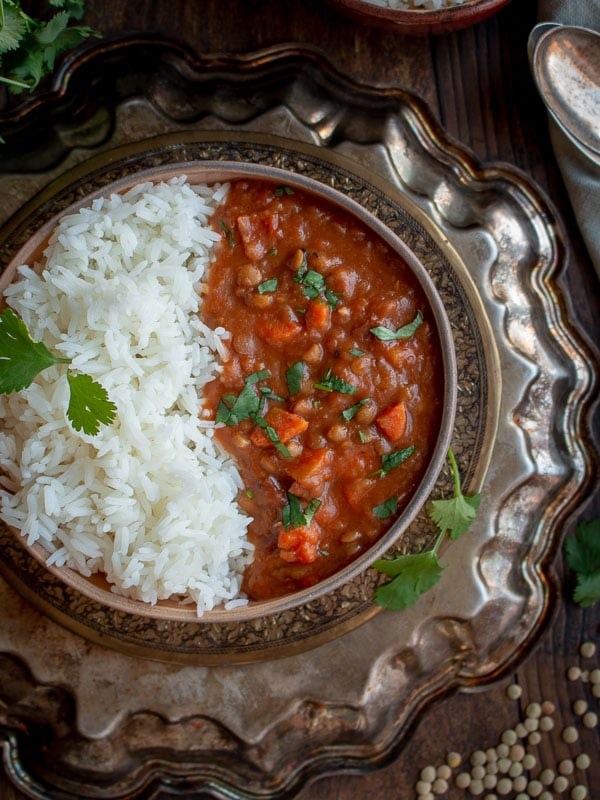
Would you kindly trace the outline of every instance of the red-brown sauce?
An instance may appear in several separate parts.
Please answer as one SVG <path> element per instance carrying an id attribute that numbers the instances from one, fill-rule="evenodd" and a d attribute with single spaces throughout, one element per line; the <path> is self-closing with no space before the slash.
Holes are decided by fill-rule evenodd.
<path id="1" fill-rule="evenodd" d="M 215 215 L 215 226 L 223 235 L 208 276 L 202 315 L 211 327 L 222 326 L 231 332 L 230 352 L 219 377 L 206 387 L 206 405 L 217 418 L 228 419 L 215 435 L 237 462 L 245 487 L 238 500 L 252 519 L 248 534 L 256 549 L 254 563 L 246 571 L 243 588 L 252 599 L 273 598 L 313 585 L 348 564 L 379 538 L 410 499 L 425 471 L 438 436 L 443 402 L 443 369 L 438 337 L 424 294 L 407 263 L 363 223 L 336 206 L 309 193 L 256 180 L 233 181 L 227 199 Z M 382 340 L 370 329 L 383 327 L 394 332 L 411 325 L 415 329 L 405 338 Z M 255 416 L 243 418 L 244 398 L 255 408 Z M 403 462 L 386 471 L 395 460 Z"/>

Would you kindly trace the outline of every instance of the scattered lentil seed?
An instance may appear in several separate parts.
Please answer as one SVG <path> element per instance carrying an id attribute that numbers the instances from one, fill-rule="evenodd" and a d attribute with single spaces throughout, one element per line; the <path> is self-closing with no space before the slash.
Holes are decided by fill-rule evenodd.
<path id="1" fill-rule="evenodd" d="M 435 797 L 432 792 L 427 792 L 427 793 L 420 795 L 418 795 L 419 799 L 420 800 L 435 800 Z"/>
<path id="2" fill-rule="evenodd" d="M 553 729 L 555 724 L 553 718 L 547 715 L 541 717 L 539 723 L 539 730 L 547 732 Z"/>
<path id="3" fill-rule="evenodd" d="M 591 759 L 587 753 L 582 753 L 577 756 L 575 761 L 575 765 L 578 769 L 583 770 L 588 769 L 591 763 Z"/>
<path id="4" fill-rule="evenodd" d="M 488 773 L 483 778 L 484 789 L 491 789 L 495 788 L 498 782 L 496 775 Z"/>
<path id="5" fill-rule="evenodd" d="M 600 683 L 597 683 L 592 686 L 592 695 L 596 698 L 600 698 Z"/>
<path id="6" fill-rule="evenodd" d="M 533 718 L 539 718 L 542 714 L 541 704 L 534 702 L 528 705 L 526 709 L 526 716 Z"/>
<path id="7" fill-rule="evenodd" d="M 431 784 L 436 776 L 436 768 L 431 765 L 427 765 L 421 770 L 420 775 L 420 779 Z"/>
<path id="8" fill-rule="evenodd" d="M 556 709 L 554 703 L 547 700 L 542 702 L 541 706 L 543 715 L 549 715 L 554 713 Z"/>
<path id="9" fill-rule="evenodd" d="M 553 797 L 550 791 L 544 790 L 541 795 L 540 794 L 539 800 L 553 800 Z"/>
<path id="10" fill-rule="evenodd" d="M 565 759 L 560 761 L 557 767 L 559 774 L 565 776 L 569 776 L 573 773 L 574 769 L 574 762 L 570 759 Z"/>
<path id="11" fill-rule="evenodd" d="M 565 776 L 561 774 L 555 779 L 552 786 L 553 786 L 554 791 L 560 794 L 566 791 L 568 787 L 568 780 Z"/>
<path id="12" fill-rule="evenodd" d="M 522 690 L 520 686 L 516 684 L 512 684 L 507 687 L 506 691 L 506 695 L 509 699 L 514 700 L 519 699 L 522 694 Z"/>
<path id="13" fill-rule="evenodd" d="M 488 793 L 484 798 L 484 800 L 498 800 L 497 795 L 492 793 Z"/>
<path id="14" fill-rule="evenodd" d="M 515 744 L 517 740 L 517 736 L 516 732 L 512 729 L 508 729 L 502 733 L 501 738 L 502 743 L 506 744 L 510 746 Z"/>
<path id="15" fill-rule="evenodd" d="M 573 704 L 573 712 L 578 716 L 582 716 L 588 709 L 588 702 L 582 699 L 577 699 Z"/>
<path id="16" fill-rule="evenodd" d="M 595 685 L 600 684 L 600 668 L 596 668 L 589 672 L 589 682 Z"/>
<path id="17" fill-rule="evenodd" d="M 468 788 L 470 793 L 475 796 L 482 794 L 484 790 L 483 783 L 481 780 L 472 780 Z"/>
<path id="18" fill-rule="evenodd" d="M 592 658 L 596 651 L 596 645 L 592 642 L 587 641 L 581 644 L 579 651 L 581 656 L 585 658 Z"/>
<path id="19" fill-rule="evenodd" d="M 509 748 L 507 744 L 503 743 L 502 743 L 497 746 L 496 751 L 499 759 L 508 757 L 509 752 Z"/>
<path id="20" fill-rule="evenodd" d="M 417 795 L 422 796 L 431 793 L 432 786 L 430 782 L 425 780 L 421 780 L 416 783 L 415 788 Z"/>
<path id="21" fill-rule="evenodd" d="M 461 764 L 462 760 L 461 756 L 458 752 L 452 751 L 447 754 L 446 759 L 446 764 L 453 769 L 457 768 Z"/>
<path id="22" fill-rule="evenodd" d="M 561 737 L 566 744 L 571 744 L 577 741 L 579 737 L 579 734 L 576 727 L 572 726 L 566 726 L 562 732 Z"/>
<path id="23" fill-rule="evenodd" d="M 524 774 L 514 779 L 512 783 L 513 789 L 518 792 L 522 792 L 526 789 L 528 781 Z"/>
<path id="24" fill-rule="evenodd" d="M 476 766 L 485 764 L 487 757 L 485 752 L 481 750 L 477 750 L 472 753 L 470 758 L 470 762 L 472 766 Z"/>
<path id="25" fill-rule="evenodd" d="M 503 757 L 498 760 L 498 769 L 500 773 L 506 774 L 510 768 L 512 762 L 507 757 Z"/>
<path id="26" fill-rule="evenodd" d="M 524 792 L 520 792 L 515 796 L 515 800 L 530 800 L 529 796 L 525 793 Z"/>
<path id="27" fill-rule="evenodd" d="M 584 727 L 591 729 L 598 725 L 598 716 L 595 712 L 589 711 L 583 715 L 582 720 Z"/>
<path id="28" fill-rule="evenodd" d="M 509 794 L 512 790 L 513 786 L 513 782 L 508 778 L 502 778 L 497 782 L 496 790 L 499 795 L 505 795 Z"/>
<path id="29" fill-rule="evenodd" d="M 432 785 L 432 789 L 433 793 L 438 795 L 446 793 L 448 789 L 448 785 L 447 781 L 441 778 L 436 778 Z"/>
<path id="30" fill-rule="evenodd" d="M 456 776 L 455 781 L 455 785 L 459 788 L 464 789 L 468 788 L 471 782 L 471 775 L 467 772 L 461 772 Z"/>
<path id="31" fill-rule="evenodd" d="M 448 781 L 452 774 L 452 770 L 447 764 L 443 764 L 438 766 L 436 770 L 436 777 L 443 780 Z"/>
<path id="32" fill-rule="evenodd" d="M 567 676 L 570 681 L 576 681 L 581 679 L 582 672 L 580 668 L 576 666 L 571 666 L 567 671 Z"/>
<path id="33" fill-rule="evenodd" d="M 495 748 L 488 748 L 485 752 L 487 762 L 496 762 L 498 758 L 498 756 L 497 752 Z"/>
<path id="34" fill-rule="evenodd" d="M 539 727 L 539 719 L 534 717 L 527 717 L 524 722 L 524 726 L 528 732 L 536 731 Z"/>
<path id="35" fill-rule="evenodd" d="M 475 765 L 471 770 L 471 778 L 477 780 L 483 780 L 486 774 L 486 770 L 485 766 L 481 765 Z"/>
<path id="36" fill-rule="evenodd" d="M 515 730 L 519 738 L 521 738 L 521 739 L 526 737 L 528 732 L 524 725 L 522 723 L 518 723 L 516 727 L 515 726 Z"/>
<path id="37" fill-rule="evenodd" d="M 539 780 L 531 780 L 527 785 L 527 792 L 531 798 L 535 798 L 539 797 L 543 790 L 543 786 Z"/>
<path id="38" fill-rule="evenodd" d="M 492 762 L 488 762 L 486 765 L 486 773 L 488 774 L 495 775 L 499 772 L 498 767 L 497 760 Z"/>
<path id="39" fill-rule="evenodd" d="M 588 795 L 587 788 L 583 785 L 580 784 L 573 787 L 571 791 L 570 796 L 572 800 L 584 800 Z"/>
<path id="40" fill-rule="evenodd" d="M 524 757 L 522 761 L 524 769 L 528 771 L 532 769 L 536 766 L 537 762 L 536 758 L 533 754 L 527 753 Z"/>
<path id="41" fill-rule="evenodd" d="M 510 749 L 509 753 L 509 757 L 515 762 L 521 762 L 525 755 L 525 748 L 520 744 L 514 744 Z"/>
<path id="42" fill-rule="evenodd" d="M 542 737 L 539 731 L 534 731 L 529 734 L 528 739 L 528 744 L 533 746 L 537 746 L 541 741 Z"/>
<path id="43" fill-rule="evenodd" d="M 543 785 L 548 786 L 552 784 L 556 776 L 552 769 L 547 768 L 542 770 L 539 776 L 538 776 L 540 781 Z"/>
<path id="44" fill-rule="evenodd" d="M 519 761 L 513 761 L 509 769 L 508 774 L 510 778 L 515 778 L 523 773 L 523 764 Z"/>
<path id="45" fill-rule="evenodd" d="M 582 670 L 580 678 L 581 681 L 585 683 L 589 682 L 589 671 L 587 670 Z"/>

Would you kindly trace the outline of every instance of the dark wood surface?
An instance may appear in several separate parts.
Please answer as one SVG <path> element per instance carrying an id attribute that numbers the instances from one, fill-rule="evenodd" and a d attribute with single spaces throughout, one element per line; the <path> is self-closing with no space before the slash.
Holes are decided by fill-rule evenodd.
<path id="1" fill-rule="evenodd" d="M 105 34 L 140 32 L 163 34 L 183 42 L 198 53 L 219 52 L 244 53 L 280 42 L 307 42 L 322 49 L 336 68 L 363 83 L 396 85 L 410 90 L 424 99 L 450 136 L 469 149 L 482 161 L 500 160 L 516 166 L 537 182 L 555 205 L 567 229 L 569 250 L 565 269 L 559 280 L 569 312 L 594 343 L 600 342 L 600 286 L 579 235 L 550 144 L 544 111 L 529 73 L 526 56 L 527 35 L 537 20 L 533 0 L 515 0 L 499 14 L 480 24 L 452 34 L 422 39 L 359 26 L 318 0 L 150 0 L 113 3 L 91 0 L 86 21 Z M 367 775 L 343 775 L 324 778 L 301 791 L 300 800 L 347 800 L 368 797 L 372 800 L 402 800 L 416 796 L 415 785 L 422 767 L 442 764 L 448 751 L 458 751 L 466 761 L 473 751 L 497 746 L 503 731 L 525 719 L 527 703 L 549 700 L 556 706 L 554 730 L 544 736 L 540 746 L 531 748 L 538 760 L 533 776 L 543 768 L 555 769 L 559 761 L 587 751 L 593 763 L 569 782 L 586 785 L 589 798 L 600 798 L 600 727 L 586 728 L 573 709 L 574 700 L 586 697 L 592 710 L 600 713 L 600 701 L 592 696 L 590 684 L 567 679 L 567 670 L 576 664 L 587 670 L 600 667 L 600 605 L 584 610 L 571 602 L 572 577 L 563 563 L 562 547 L 557 548 L 555 564 L 564 592 L 542 634 L 518 668 L 494 685 L 442 698 L 423 711 L 394 761 Z M 588 519 L 600 516 L 600 492 L 591 480 L 589 500 L 578 516 Z M 0 776 L 0 800 L 21 800 L 25 797 Z M 565 725 L 574 725 L 581 735 L 578 742 L 568 747 L 560 737 Z M 596 656 L 583 660 L 578 649 L 585 641 L 596 641 Z M 522 688 L 521 700 L 509 700 L 505 689 L 514 682 Z M 456 798 L 473 796 L 453 786 L 442 797 Z M 600 426 L 597 413 L 592 434 L 600 442 Z M 563 534 L 572 534 L 574 519 Z"/>

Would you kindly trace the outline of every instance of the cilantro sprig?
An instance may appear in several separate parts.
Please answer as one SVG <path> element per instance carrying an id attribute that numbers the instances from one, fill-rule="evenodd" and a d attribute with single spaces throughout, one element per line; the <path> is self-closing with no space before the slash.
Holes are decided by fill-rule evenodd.
<path id="1" fill-rule="evenodd" d="M 382 341 L 392 341 L 410 338 L 422 324 L 423 318 L 421 312 L 418 312 L 414 319 L 409 323 L 395 330 L 384 326 L 377 326 L 370 329 L 372 334 Z"/>
<path id="2" fill-rule="evenodd" d="M 5 309 L 0 316 L 0 393 L 7 394 L 20 391 L 30 386 L 38 374 L 51 366 L 61 364 L 69 365 L 72 359 L 56 356 L 42 343 L 33 340 L 24 321 L 10 309 Z M 88 375 L 82 373 L 76 374 L 67 368 L 67 377 L 70 393 L 67 415 L 74 429 L 92 435 L 96 435 L 101 424 L 109 424 L 113 422 L 116 414 L 116 406 L 111 402 L 105 389 Z"/>
<path id="3" fill-rule="evenodd" d="M 307 253 L 303 250 L 303 255 L 301 263 L 293 278 L 293 280 L 301 285 L 302 292 L 304 296 L 310 299 L 315 299 L 321 296 L 333 311 L 341 303 L 340 294 L 327 287 L 325 277 L 319 272 L 308 267 Z"/>
<path id="4" fill-rule="evenodd" d="M 413 606 L 422 594 L 437 584 L 442 575 L 443 568 L 438 557 L 439 549 L 446 535 L 455 540 L 467 530 L 475 517 L 480 504 L 480 494 L 464 495 L 462 491 L 459 470 L 451 447 L 448 452 L 448 457 L 452 471 L 454 485 L 453 498 L 433 501 L 430 515 L 440 531 L 433 546 L 430 550 L 421 553 L 401 555 L 393 559 L 376 561 L 373 567 L 392 579 L 375 590 L 375 602 L 386 609 L 399 610 Z"/>
<path id="5" fill-rule="evenodd" d="M 600 600 L 600 518 L 587 522 L 582 520 L 577 524 L 575 536 L 568 537 L 565 541 L 565 551 L 568 565 L 574 572 L 576 576 L 576 584 L 573 594 L 573 601 L 582 607 L 590 607 Z"/>
<path id="6" fill-rule="evenodd" d="M 22 9 L 20 0 L 0 0 L 0 81 L 6 84 L 12 93 L 19 93 L 26 90 L 33 91 L 44 76 L 52 73 L 57 57 L 62 53 L 73 48 L 90 37 L 100 35 L 89 27 L 70 25 L 71 19 L 80 20 L 84 13 L 84 0 L 49 0 L 49 6 L 59 10 L 47 21 L 31 17 Z"/>
<path id="7" fill-rule="evenodd" d="M 313 518 L 321 503 L 319 499 L 315 498 L 310 501 L 304 509 L 302 509 L 299 497 L 290 492 L 287 492 L 288 501 L 282 510 L 282 521 L 285 529 L 301 527 L 310 525 Z"/>
<path id="8" fill-rule="evenodd" d="M 344 394 L 354 394 L 357 390 L 357 388 L 334 374 L 331 368 L 329 368 L 321 380 L 314 383 L 314 388 L 329 392 L 336 392 Z"/>

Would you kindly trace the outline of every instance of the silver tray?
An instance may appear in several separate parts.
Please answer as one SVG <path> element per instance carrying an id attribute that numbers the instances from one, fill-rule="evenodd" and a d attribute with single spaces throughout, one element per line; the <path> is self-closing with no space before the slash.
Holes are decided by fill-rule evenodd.
<path id="1" fill-rule="evenodd" d="M 367 771 L 382 763 L 399 746 L 418 711 L 441 694 L 493 681 L 521 659 L 546 624 L 558 592 L 550 564 L 564 522 L 581 506 L 593 469 L 586 428 L 599 367 L 567 319 L 555 279 L 564 259 L 560 224 L 541 192 L 523 175 L 503 163 L 483 166 L 446 137 L 417 98 L 398 90 L 354 85 L 333 71 L 321 54 L 289 46 L 240 57 L 211 56 L 198 63 L 167 43 L 135 41 L 102 46 L 73 61 L 54 87 L 62 104 L 30 107 L 6 119 L 25 134 L 32 125 L 46 125 L 52 147 L 32 155 L 30 173 L 13 148 L 0 175 L 0 217 L 5 220 L 50 181 L 95 152 L 106 167 L 108 149 L 156 136 L 164 137 L 141 146 L 162 160 L 209 142 L 260 148 L 274 135 L 286 138 L 296 164 L 316 154 L 347 176 L 369 174 L 375 187 L 385 187 L 393 210 L 388 221 L 443 256 L 438 281 L 450 281 L 461 299 L 450 308 L 455 332 L 474 331 L 476 342 L 463 342 L 460 352 L 477 354 L 463 363 L 456 447 L 468 490 L 482 489 L 483 505 L 471 531 L 445 551 L 443 580 L 410 611 L 371 615 L 360 596 L 360 625 L 338 637 L 300 616 L 297 628 L 263 630 L 253 663 L 210 663 L 210 647 L 174 640 L 168 653 L 158 653 L 154 641 L 122 640 L 129 625 L 94 608 L 72 613 L 74 599 L 45 584 L 11 549 L 2 559 L 0 642 L 0 727 L 8 768 L 20 789 L 35 798 L 141 798 L 162 787 L 173 793 L 204 793 L 217 798 L 291 798 L 310 779 L 337 771 Z M 67 76 L 75 91 L 88 75 L 103 77 L 105 106 L 85 108 L 75 123 L 68 126 L 60 114 L 68 112 Z M 149 73 L 127 97 L 119 92 L 118 73 L 138 74 L 146 52 Z M 19 230 L 5 226 L 5 240 Z M 291 655 L 284 646 L 297 636 Z M 60 154 L 55 166 L 48 153 Z"/>

